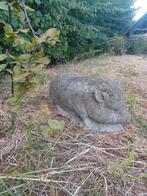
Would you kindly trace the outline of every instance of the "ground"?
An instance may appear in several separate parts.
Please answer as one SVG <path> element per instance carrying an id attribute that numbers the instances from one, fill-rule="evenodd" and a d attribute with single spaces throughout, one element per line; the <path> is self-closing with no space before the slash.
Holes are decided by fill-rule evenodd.
<path id="1" fill-rule="evenodd" d="M 1 83 L 1 87 L 0 91 L 1 95 L 0 112 L 1 121 L 0 138 L 0 195 L 29 195 L 70 196 L 122 196 L 126 195 L 131 196 L 147 196 L 147 58 L 143 56 L 120 56 L 116 57 L 108 56 L 101 56 L 77 62 L 73 62 L 63 65 L 59 65 L 54 68 L 44 70 L 46 83 L 45 85 L 36 89 L 36 92 L 30 92 L 24 97 L 22 109 L 19 112 L 14 124 L 13 130 L 11 128 L 9 106 L 7 101 L 8 87 L 7 80 Z M 52 79 L 59 73 L 75 73 L 87 75 L 100 75 L 110 79 L 118 81 L 122 86 L 125 93 L 127 106 L 132 115 L 132 120 L 125 128 L 123 132 L 119 133 L 103 134 L 99 132 L 87 132 L 67 119 L 61 116 L 56 114 L 55 109 L 50 99 L 48 90 L 49 82 Z M 58 122 L 49 127 L 50 123 L 53 123 L 55 118 Z M 65 127 L 59 130 L 57 127 L 61 125 Z"/>

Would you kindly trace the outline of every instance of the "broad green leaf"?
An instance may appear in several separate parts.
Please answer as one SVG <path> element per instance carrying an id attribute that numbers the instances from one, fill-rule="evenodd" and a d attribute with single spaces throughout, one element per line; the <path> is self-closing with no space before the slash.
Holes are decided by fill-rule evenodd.
<path id="1" fill-rule="evenodd" d="M 13 75 L 13 71 L 10 69 L 6 69 L 7 72 Z"/>
<path id="2" fill-rule="evenodd" d="M 6 59 L 8 57 L 7 54 L 0 54 L 0 61 L 2 61 Z"/>
<path id="3" fill-rule="evenodd" d="M 33 37 L 32 42 L 26 41 L 25 42 L 24 48 L 27 52 L 31 52 L 35 47 L 36 49 L 37 43 L 38 45 L 37 39 Z"/>
<path id="4" fill-rule="evenodd" d="M 46 65 L 48 65 L 50 63 L 50 59 L 46 56 L 46 57 L 41 58 L 35 62 L 40 63 Z"/>
<path id="5" fill-rule="evenodd" d="M 51 129 L 60 130 L 60 129 L 64 129 L 65 125 L 65 123 L 62 119 L 62 121 L 49 119 L 48 122 L 48 124 Z"/>
<path id="6" fill-rule="evenodd" d="M 5 25 L 7 23 L 5 21 L 0 18 L 0 23 Z"/>
<path id="7" fill-rule="evenodd" d="M 43 34 L 39 39 L 38 37 L 38 43 L 42 43 L 46 41 L 54 41 L 52 40 L 57 41 L 58 40 L 60 32 L 59 30 L 55 28 L 52 28 L 50 29 Z"/>
<path id="8" fill-rule="evenodd" d="M 23 61 L 24 61 L 28 62 L 30 59 L 31 55 L 29 54 L 23 54 L 19 56 L 18 59 L 18 60 Z"/>
<path id="9" fill-rule="evenodd" d="M 11 9 L 16 11 L 17 9 L 18 12 L 22 11 L 20 6 L 18 2 L 16 1 L 12 1 L 14 2 L 10 3 Z"/>
<path id="10" fill-rule="evenodd" d="M 0 9 L 3 10 L 8 11 L 8 5 L 6 1 L 1 1 L 0 4 Z"/>
<path id="11" fill-rule="evenodd" d="M 9 64 L 12 65 L 19 66 L 22 65 L 22 62 L 20 62 L 17 60 L 15 61 L 10 61 Z M 13 67 L 14 67 L 15 66 L 13 66 Z"/>
<path id="12" fill-rule="evenodd" d="M 24 24 L 25 22 L 25 16 L 23 12 L 24 11 L 19 11 L 18 14 L 18 16 L 20 23 Z"/>
<path id="13" fill-rule="evenodd" d="M 33 12 L 34 10 L 34 9 L 28 6 L 26 6 L 27 11 L 29 12 Z"/>
<path id="14" fill-rule="evenodd" d="M 40 50 L 33 55 L 35 60 L 38 61 L 36 60 L 40 60 L 39 59 L 44 57 L 44 49 L 42 47 Z"/>
<path id="15" fill-rule="evenodd" d="M 19 66 L 15 66 L 13 69 L 13 71 L 15 75 L 19 75 L 21 71 L 21 67 Z"/>
<path id="16" fill-rule="evenodd" d="M 4 27 L 4 28 L 5 33 L 6 41 L 10 42 L 8 41 L 12 42 L 13 41 L 15 40 L 13 39 L 17 37 L 17 33 L 13 31 L 13 29 L 11 25 L 10 24 L 6 24 Z"/>
<path id="17" fill-rule="evenodd" d="M 25 28 L 27 29 L 19 29 L 15 32 L 17 33 L 21 33 L 19 32 L 24 33 L 28 33 L 29 29 L 30 28 Z"/>
<path id="18" fill-rule="evenodd" d="M 34 64 L 28 69 L 32 72 L 39 72 L 43 69 L 44 65 L 45 64 L 37 64 L 39 65 Z"/>
<path id="19" fill-rule="evenodd" d="M 13 33 L 13 29 L 11 25 L 10 24 L 6 24 L 4 28 L 6 34 Z"/>
<path id="20" fill-rule="evenodd" d="M 23 37 L 18 36 L 20 37 L 16 36 L 15 40 L 14 38 L 14 42 L 13 46 L 16 47 L 18 46 L 19 47 L 25 46 L 23 45 L 27 42 L 26 41 Z"/>
<path id="21" fill-rule="evenodd" d="M 31 52 L 33 50 L 34 46 L 32 43 L 28 42 L 29 43 L 26 43 L 24 47 L 27 52 Z"/>
<path id="22" fill-rule="evenodd" d="M 19 29 L 20 32 L 24 33 L 28 33 L 29 29 L 29 28 L 25 29 Z"/>
<path id="23" fill-rule="evenodd" d="M 14 81 L 19 82 L 24 82 L 26 79 L 30 74 L 29 72 L 23 72 L 25 73 L 20 73 L 20 74 L 15 76 L 14 74 Z"/>
<path id="24" fill-rule="evenodd" d="M 0 72 L 4 70 L 6 68 L 7 64 L 0 64 Z"/>
<path id="25" fill-rule="evenodd" d="M 38 38 L 37 37 L 33 37 L 32 40 L 33 47 L 34 45 L 35 47 L 38 43 Z"/>

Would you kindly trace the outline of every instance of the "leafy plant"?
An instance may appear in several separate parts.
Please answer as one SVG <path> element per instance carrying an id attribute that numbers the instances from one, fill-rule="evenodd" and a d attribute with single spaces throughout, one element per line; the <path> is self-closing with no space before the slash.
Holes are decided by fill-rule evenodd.
<path id="1" fill-rule="evenodd" d="M 0 71 L 10 75 L 11 79 L 11 91 L 12 95 L 9 99 L 9 102 L 12 107 L 11 114 L 16 116 L 16 111 L 21 107 L 24 94 L 30 90 L 33 91 L 35 88 L 37 86 L 44 83 L 43 74 L 42 70 L 45 65 L 49 64 L 50 60 L 45 54 L 43 47 L 45 43 L 53 47 L 58 42 L 59 38 L 60 31 L 55 28 L 51 28 L 46 31 L 40 35 L 36 33 L 32 26 L 29 16 L 28 12 L 34 12 L 30 7 L 26 6 L 23 0 L 17 1 L 7 1 L 5 0 L 0 2 L 0 25 L 1 33 L 0 44 L 2 41 L 2 50 L 0 54 Z M 14 125 L 14 118 L 12 121 Z"/>
<path id="2" fill-rule="evenodd" d="M 51 63 L 65 62 L 71 59 L 75 58 L 88 57 L 103 53 L 109 52 L 109 39 L 115 35 L 122 33 L 122 31 L 128 27 L 132 21 L 133 15 L 133 11 L 132 6 L 134 2 L 131 0 L 112 0 L 114 1 L 101 0 L 97 1 L 83 0 L 80 1 L 74 0 L 69 1 L 65 0 L 43 0 L 45 1 L 28 0 L 28 5 L 30 5 L 33 9 L 38 11 L 31 12 L 30 16 L 32 20 L 36 32 L 42 32 L 47 29 L 51 27 L 55 27 L 60 29 L 60 42 L 57 43 L 56 47 L 51 47 L 45 44 L 45 52 L 51 59 Z"/>
<path id="3" fill-rule="evenodd" d="M 130 54 L 143 54 L 144 52 L 147 48 L 147 40 L 145 39 L 139 38 L 141 39 L 133 40 L 129 40 L 127 43 L 127 53 Z"/>
<path id="4" fill-rule="evenodd" d="M 52 129 L 59 130 L 64 129 L 65 123 L 64 121 L 55 120 L 49 119 L 48 122 L 49 127 Z"/>
<path id="5" fill-rule="evenodd" d="M 110 44 L 112 46 L 110 46 L 112 54 L 117 55 L 121 55 L 125 53 L 125 42 L 123 37 L 121 36 L 115 36 L 111 39 Z"/>
<path id="6" fill-rule="evenodd" d="M 124 164 L 123 169 L 126 173 L 127 172 L 132 163 L 133 159 L 134 161 L 135 155 L 135 150 L 136 148 L 134 144 L 132 147 L 132 149 L 129 154 L 127 159 Z"/>
<path id="7" fill-rule="evenodd" d="M 135 114 L 136 102 L 137 98 L 135 97 L 137 96 L 131 95 L 129 97 L 129 109 L 132 114 Z"/>
<path id="8" fill-rule="evenodd" d="M 129 97 L 129 106 L 130 104 L 129 109 L 130 113 L 131 112 L 133 119 L 139 126 L 142 130 L 147 130 L 147 125 L 146 121 L 141 118 L 140 117 L 136 115 L 135 111 L 136 105 L 136 100 L 137 100 L 136 96 L 132 95 Z"/>

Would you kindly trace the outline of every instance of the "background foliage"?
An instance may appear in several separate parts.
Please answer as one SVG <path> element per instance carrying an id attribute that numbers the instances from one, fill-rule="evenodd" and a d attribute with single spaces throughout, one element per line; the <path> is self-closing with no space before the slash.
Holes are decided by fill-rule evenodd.
<path id="1" fill-rule="evenodd" d="M 146 50 L 147 52 L 147 39 L 139 38 L 141 39 L 133 40 L 128 41 L 127 46 L 127 50 L 128 54 L 143 54 Z"/>
<path id="2" fill-rule="evenodd" d="M 104 0 L 80 0 L 82 1 L 74 0 L 69 1 L 67 0 L 43 0 L 45 1 L 37 0 L 27 0 L 27 4 L 36 11 L 30 13 L 31 18 L 35 29 L 38 33 L 42 33 L 49 28 L 54 27 L 60 29 L 60 42 L 54 47 L 46 46 L 46 53 L 52 60 L 52 62 L 64 62 L 71 59 L 75 58 L 79 58 L 84 55 L 84 56 L 95 55 L 101 53 L 109 52 L 111 44 L 110 45 L 109 38 L 120 34 L 129 26 L 132 21 L 134 11 L 131 7 L 133 4 L 134 0 L 114 0 L 110 1 Z"/>
<path id="3" fill-rule="evenodd" d="M 129 27 L 132 22 L 134 14 L 134 10 L 131 6 L 134 4 L 134 0 L 113 0 L 109 1 L 105 0 L 80 0 L 82 1 L 74 0 L 42 0 L 28 0 L 24 1 L 27 5 L 28 14 L 31 20 L 32 25 L 35 31 L 38 35 L 44 33 L 50 28 L 56 28 L 60 30 L 60 35 L 59 42 L 55 45 L 49 44 L 45 42 L 42 45 L 44 49 L 44 54 L 47 55 L 50 60 L 50 64 L 57 63 L 61 63 L 65 62 L 74 58 L 84 58 L 92 56 L 103 53 L 109 53 L 119 55 L 125 52 L 125 44 L 123 39 L 121 36 L 124 31 Z M 11 18 L 11 22 L 14 31 L 25 27 L 28 28 L 25 17 L 23 11 L 18 4 L 16 0 L 9 0 L 12 10 Z M 10 19 L 8 15 L 8 8 L 6 0 L 1 0 L 0 3 L 1 10 L 0 17 L 0 52 L 3 53 L 5 49 L 9 47 L 8 41 L 5 37 L 4 31 L 2 30 L 3 24 L 3 20 L 7 23 Z M 134 51 L 133 46 L 135 49 L 138 44 L 132 42 L 127 45 L 127 49 L 128 53 L 135 54 L 139 51 Z M 26 45 L 26 41 L 19 39 L 17 41 L 18 44 L 17 49 L 13 50 L 16 52 L 22 53 L 19 46 L 25 43 Z M 28 31 L 23 35 L 27 41 L 31 39 L 32 34 Z M 27 48 L 23 48 L 23 54 L 26 49 Z M 21 34 L 24 32 L 20 32 Z"/>

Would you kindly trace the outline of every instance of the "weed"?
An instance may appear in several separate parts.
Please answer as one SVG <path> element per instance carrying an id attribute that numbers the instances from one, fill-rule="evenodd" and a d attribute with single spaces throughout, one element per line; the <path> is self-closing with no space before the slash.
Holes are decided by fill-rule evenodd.
<path id="1" fill-rule="evenodd" d="M 135 150 L 136 148 L 134 144 L 132 147 L 132 150 L 131 150 L 127 159 L 124 164 L 123 168 L 124 172 L 127 172 L 132 163 L 133 159 L 134 161 L 135 155 Z"/>
<path id="2" fill-rule="evenodd" d="M 140 117 L 136 115 L 136 107 L 137 97 L 133 95 L 130 95 L 129 98 L 129 110 L 132 116 L 134 121 L 141 129 L 142 130 L 147 130 L 147 122 Z"/>
<path id="3" fill-rule="evenodd" d="M 134 116 L 134 119 L 137 124 L 138 124 L 141 129 L 147 131 L 147 122 L 146 122 L 141 118 L 137 116 Z"/>

